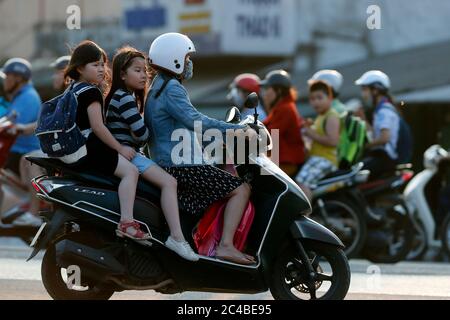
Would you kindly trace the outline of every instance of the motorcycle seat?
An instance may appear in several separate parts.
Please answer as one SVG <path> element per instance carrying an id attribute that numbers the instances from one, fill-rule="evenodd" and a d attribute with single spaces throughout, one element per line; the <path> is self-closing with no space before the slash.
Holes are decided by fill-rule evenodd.
<path id="1" fill-rule="evenodd" d="M 120 183 L 120 179 L 118 177 L 105 175 L 99 173 L 86 171 L 79 172 L 69 165 L 57 159 L 31 157 L 27 157 L 27 160 L 48 170 L 54 170 L 56 169 L 64 173 L 73 177 L 78 178 L 84 182 L 108 188 L 112 188 L 116 189 Z M 137 187 L 137 195 L 158 204 L 160 203 L 160 195 L 161 193 L 159 188 L 140 178 Z"/>
<path id="2" fill-rule="evenodd" d="M 325 180 L 333 178 L 347 175 L 351 173 L 352 173 L 353 170 L 351 169 L 347 169 L 343 170 L 339 170 L 332 172 L 328 174 L 320 180 Z"/>

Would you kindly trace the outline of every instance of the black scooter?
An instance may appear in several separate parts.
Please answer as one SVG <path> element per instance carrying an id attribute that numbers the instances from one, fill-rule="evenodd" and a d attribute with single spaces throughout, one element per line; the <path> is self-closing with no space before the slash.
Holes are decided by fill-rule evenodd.
<path id="1" fill-rule="evenodd" d="M 40 228 L 33 241 L 34 250 L 29 259 L 33 258 L 41 249 L 46 249 L 41 268 L 43 285 L 53 299 L 109 299 L 115 291 L 132 290 L 154 290 L 161 293 L 170 294 L 189 291 L 244 293 L 258 293 L 270 290 L 275 299 L 344 299 L 348 291 L 350 282 L 350 271 L 342 242 L 329 230 L 304 216 L 311 212 L 311 206 L 304 194 L 295 183 L 263 153 L 246 154 L 250 163 L 237 166 L 237 172 L 252 185 L 252 198 L 256 211 L 254 221 L 248 237 L 246 252 L 256 256 L 257 264 L 247 266 L 203 256 L 196 262 L 185 261 L 163 245 L 169 233 L 160 208 L 160 190 L 144 181 L 139 181 L 134 210 L 135 218 L 152 237 L 150 240 L 137 242 L 116 237 L 115 232 L 120 217 L 117 191 L 118 179 L 87 172 L 75 172 L 57 160 L 29 157 L 30 161 L 47 169 L 50 175 L 36 178 L 32 182 L 40 197 L 54 205 L 54 210 L 46 216 L 48 222 Z M 227 122 L 251 123 L 257 129 L 267 131 L 261 122 L 257 121 L 256 109 L 254 118 L 241 121 L 238 108 L 231 108 L 227 115 Z M 192 231 L 198 221 L 185 213 L 180 207 L 183 230 L 193 249 Z M 255 108 L 258 97 L 253 93 L 247 100 Z"/>

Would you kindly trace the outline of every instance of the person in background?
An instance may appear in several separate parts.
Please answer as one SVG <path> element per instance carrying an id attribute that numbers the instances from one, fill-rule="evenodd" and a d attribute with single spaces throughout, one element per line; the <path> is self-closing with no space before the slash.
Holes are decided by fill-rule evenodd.
<path id="1" fill-rule="evenodd" d="M 295 177 L 305 160 L 305 147 L 301 132 L 304 121 L 297 110 L 296 104 L 297 94 L 292 85 L 290 74 L 283 70 L 275 70 L 267 74 L 264 80 L 260 82 L 262 89 L 262 95 L 265 108 L 268 112 L 268 116 L 263 122 L 269 131 L 276 129 L 279 130 L 279 163 L 282 170 L 291 177 Z"/>
<path id="2" fill-rule="evenodd" d="M 5 168 L 12 171 L 20 177 L 23 184 L 27 186 L 31 196 L 29 210 L 14 221 L 14 225 L 27 226 L 38 226 L 42 224 L 42 220 L 37 216 L 39 209 L 40 202 L 36 196 L 36 193 L 30 182 L 31 179 L 41 174 L 41 169 L 37 166 L 33 166 L 23 157 L 27 154 L 40 149 L 40 145 L 38 140 L 34 133 L 36 127 L 42 101 L 31 82 L 32 73 L 30 61 L 20 58 L 12 58 L 7 61 L 0 72 L 0 77 L 4 78 L 3 86 L 5 92 L 11 99 L 11 103 L 9 109 L 9 114 L 13 116 L 15 125 L 10 131 L 11 134 L 19 136 L 12 147 Z"/>
<path id="3" fill-rule="evenodd" d="M 304 135 L 312 140 L 312 144 L 310 152 L 310 156 L 295 179 L 299 185 L 310 200 L 312 198 L 311 189 L 317 182 L 328 174 L 336 170 L 338 166 L 337 153 L 337 148 L 339 141 L 340 125 L 339 114 L 332 108 L 333 94 L 331 88 L 326 82 L 318 80 L 319 81 L 309 82 L 309 91 L 310 103 L 318 115 L 313 126 L 311 122 L 305 122 Z"/>
<path id="4" fill-rule="evenodd" d="M 53 79 L 53 88 L 58 92 L 62 92 L 66 89 L 70 82 L 70 78 L 66 77 L 65 78 L 64 72 L 70 61 L 71 57 L 67 55 L 68 56 L 64 56 L 60 57 L 53 62 L 50 66 L 50 67 L 54 69 L 54 73 L 52 77 Z"/>
<path id="5" fill-rule="evenodd" d="M 333 100 L 332 104 L 332 108 L 340 114 L 340 115 L 346 111 L 346 107 L 339 99 L 340 91 L 342 87 L 344 80 L 342 74 L 335 70 L 321 70 L 314 74 L 310 81 L 314 82 L 315 81 L 320 80 L 326 82 L 332 88 Z"/>
<path id="6" fill-rule="evenodd" d="M 246 108 L 244 104 L 248 95 L 253 92 L 257 93 L 260 97 L 260 86 L 259 84 L 261 80 L 257 75 L 248 73 L 244 73 L 237 76 L 234 80 L 229 86 L 230 90 L 229 94 L 227 96 L 228 100 L 232 101 L 241 111 L 241 119 L 245 118 L 249 115 L 254 115 L 254 108 Z M 258 120 L 264 121 L 266 117 L 266 113 L 261 103 L 257 106 Z"/>
<path id="7" fill-rule="evenodd" d="M 370 140 L 366 147 L 367 151 L 365 159 L 363 159 L 364 164 L 364 168 L 371 172 L 370 177 L 377 177 L 384 173 L 394 171 L 399 159 L 399 141 L 401 133 L 401 120 L 400 115 L 393 104 L 393 100 L 389 92 L 391 85 L 389 77 L 383 72 L 377 70 L 373 70 L 365 73 L 354 83 L 361 87 L 362 98 L 365 105 L 369 106 L 367 126 L 370 132 Z M 410 139 L 405 139 L 404 146 L 410 149 L 409 144 Z"/>

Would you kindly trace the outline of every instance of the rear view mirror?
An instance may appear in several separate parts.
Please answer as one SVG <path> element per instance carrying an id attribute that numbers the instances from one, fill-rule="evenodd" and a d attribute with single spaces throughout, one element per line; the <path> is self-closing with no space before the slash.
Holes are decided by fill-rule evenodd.
<path id="1" fill-rule="evenodd" d="M 256 108 L 259 104 L 259 100 L 258 95 L 254 92 L 250 94 L 249 94 L 245 102 L 244 106 L 247 108 Z"/>
<path id="2" fill-rule="evenodd" d="M 228 123 L 233 123 L 240 122 L 241 120 L 241 115 L 239 109 L 236 107 L 231 107 L 227 112 L 225 120 Z"/>

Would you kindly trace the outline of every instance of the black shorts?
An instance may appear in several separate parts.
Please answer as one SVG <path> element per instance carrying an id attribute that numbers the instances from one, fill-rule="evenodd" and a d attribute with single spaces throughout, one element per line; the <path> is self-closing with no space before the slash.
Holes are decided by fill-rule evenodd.
<path id="1" fill-rule="evenodd" d="M 74 169 L 82 171 L 93 172 L 97 172 L 106 175 L 110 176 L 114 174 L 118 166 L 119 156 L 117 151 L 111 148 L 104 143 L 93 133 L 91 133 L 88 139 L 86 144 L 87 150 L 87 156 L 72 166 Z"/>

